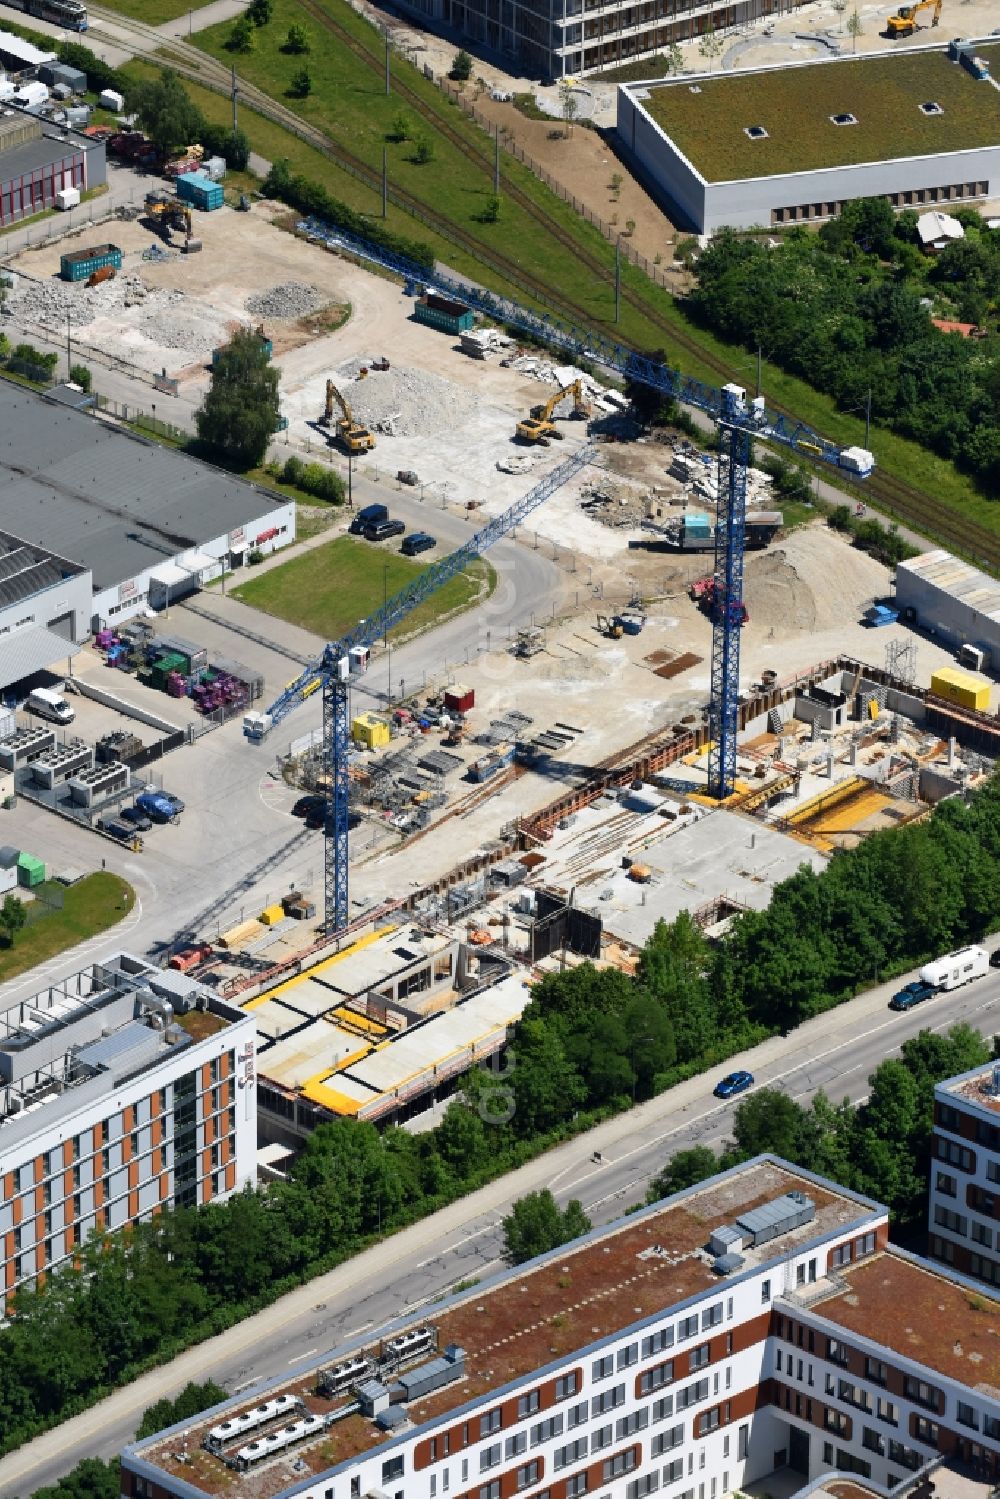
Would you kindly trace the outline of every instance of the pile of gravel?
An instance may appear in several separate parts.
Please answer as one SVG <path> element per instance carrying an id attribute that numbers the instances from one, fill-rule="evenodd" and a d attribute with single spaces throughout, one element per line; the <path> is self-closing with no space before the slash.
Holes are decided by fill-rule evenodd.
<path id="1" fill-rule="evenodd" d="M 54 279 L 37 281 L 18 276 L 8 298 L 13 317 L 65 334 L 68 316 L 71 328 L 81 329 L 103 317 L 113 318 L 158 346 L 188 354 L 201 354 L 226 339 L 229 327 L 224 319 L 213 315 L 202 303 L 188 299 L 182 291 L 158 288 L 147 289 L 139 276 L 120 275 L 92 287 Z"/>
<path id="2" fill-rule="evenodd" d="M 343 390 L 357 420 L 379 433 L 400 436 L 415 436 L 432 434 L 456 427 L 473 416 L 478 406 L 475 392 L 429 372 L 392 366 L 388 371 L 371 370 L 367 378 L 348 384 Z"/>
<path id="3" fill-rule="evenodd" d="M 244 304 L 248 312 L 255 316 L 274 319 L 292 319 L 302 317 L 317 311 L 329 301 L 329 297 L 313 285 L 290 281 L 272 287 L 248 298 Z"/>

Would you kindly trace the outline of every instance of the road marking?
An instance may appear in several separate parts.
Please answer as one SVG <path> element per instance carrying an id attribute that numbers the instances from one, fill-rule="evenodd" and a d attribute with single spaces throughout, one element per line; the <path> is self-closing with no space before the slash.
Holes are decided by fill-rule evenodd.
<path id="1" fill-rule="evenodd" d="M 249 1379 L 234 1387 L 232 1393 L 234 1395 L 238 1395 L 244 1390 L 259 1382 L 260 1376 Z"/>
<path id="2" fill-rule="evenodd" d="M 287 1361 L 289 1365 L 302 1361 L 310 1357 L 318 1352 L 318 1347 L 314 1347 L 292 1358 Z"/>
<path id="3" fill-rule="evenodd" d="M 373 1321 L 369 1321 L 356 1328 L 347 1331 L 340 1335 L 343 1340 L 347 1340 L 360 1335 L 371 1328 L 375 1325 Z"/>
<path id="4" fill-rule="evenodd" d="M 422 1269 L 446 1255 L 453 1253 L 463 1245 L 489 1232 L 494 1231 L 501 1226 L 500 1222 L 488 1224 L 458 1240 L 453 1244 L 443 1248 L 427 1259 L 418 1263 L 415 1268 Z"/>

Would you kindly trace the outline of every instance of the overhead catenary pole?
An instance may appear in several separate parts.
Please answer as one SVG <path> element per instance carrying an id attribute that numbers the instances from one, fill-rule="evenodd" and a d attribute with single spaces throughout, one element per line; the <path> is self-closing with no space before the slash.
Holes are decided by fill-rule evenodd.
<path id="1" fill-rule="evenodd" d="M 387 219 L 388 200 L 387 165 L 387 149 L 383 144 L 382 151 L 382 215 L 383 219 Z"/>
<path id="2" fill-rule="evenodd" d="M 238 128 L 238 108 L 237 103 L 238 93 L 237 76 L 234 62 L 232 66 L 231 79 L 232 117 L 232 128 L 234 135 Z"/>
<path id="3" fill-rule="evenodd" d="M 756 395 L 759 399 L 762 393 L 762 352 L 760 344 L 757 345 L 757 365 L 756 388 Z"/>
<path id="4" fill-rule="evenodd" d="M 615 248 L 615 324 L 619 323 L 621 308 L 621 246 L 620 236 L 616 239 Z"/>
<path id="5" fill-rule="evenodd" d="M 386 96 L 390 96 L 391 88 L 390 61 L 390 35 L 387 28 L 385 34 L 385 90 Z"/>
<path id="6" fill-rule="evenodd" d="M 499 197 L 500 193 L 500 127 L 498 122 L 496 127 L 495 140 L 494 183 L 494 195 Z"/>
<path id="7" fill-rule="evenodd" d="M 872 389 L 870 386 L 867 393 L 866 408 L 866 419 L 865 446 L 866 450 L 870 450 L 871 403 L 872 397 Z"/>

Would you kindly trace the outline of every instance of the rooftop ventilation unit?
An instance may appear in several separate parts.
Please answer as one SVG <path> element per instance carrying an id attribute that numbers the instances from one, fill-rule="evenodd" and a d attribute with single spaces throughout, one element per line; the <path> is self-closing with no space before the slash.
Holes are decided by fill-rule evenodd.
<path id="1" fill-rule="evenodd" d="M 752 140 L 760 140 L 768 138 L 768 132 L 765 127 L 758 125 L 753 125 L 748 127 L 744 127 L 744 133 Z"/>
<path id="2" fill-rule="evenodd" d="M 1000 1099 L 1000 1063 L 995 1063 L 989 1078 L 983 1080 L 982 1087 L 982 1091 L 989 1096 Z"/>
<path id="3" fill-rule="evenodd" d="M 745 1263 L 744 1257 L 735 1253 L 726 1253 L 716 1258 L 713 1262 L 711 1268 L 714 1273 L 720 1276 L 729 1275 L 742 1268 Z"/>
<path id="4" fill-rule="evenodd" d="M 920 104 L 919 108 L 922 113 L 929 116 L 943 115 L 944 111 L 941 105 L 935 101 L 929 101 Z"/>
<path id="5" fill-rule="evenodd" d="M 283 1394 L 239 1415 L 230 1418 L 209 1430 L 202 1445 L 210 1451 L 217 1451 L 236 1438 L 296 1411 L 301 1407 L 301 1399 L 290 1394 Z"/>
<path id="6" fill-rule="evenodd" d="M 713 1230 L 709 1242 L 709 1247 L 712 1254 L 718 1256 L 735 1253 L 742 1249 L 744 1241 L 744 1234 L 738 1229 L 729 1224 Z"/>
<path id="7" fill-rule="evenodd" d="M 856 124 L 859 120 L 851 113 L 847 112 L 843 112 L 830 116 L 831 121 L 837 126 L 847 126 Z"/>
<path id="8" fill-rule="evenodd" d="M 420 1398 L 463 1377 L 465 1352 L 460 1346 L 449 1345 L 443 1356 L 399 1376 L 398 1384 L 401 1389 L 401 1397 L 404 1403 Z"/>
<path id="9" fill-rule="evenodd" d="M 318 1392 L 329 1399 L 351 1386 L 366 1379 L 375 1372 L 375 1366 L 372 1360 L 363 1355 L 357 1355 L 319 1372 L 317 1383 Z"/>
<path id="10" fill-rule="evenodd" d="M 382 1361 L 400 1363 L 437 1348 L 437 1328 L 430 1324 L 426 1324 L 383 1340 L 381 1348 Z"/>
<path id="11" fill-rule="evenodd" d="M 238 1450 L 232 1464 L 240 1471 L 244 1471 L 302 1441 L 319 1434 L 326 1426 L 321 1416 L 307 1415 L 301 1419 L 257 1439 Z"/>
<path id="12" fill-rule="evenodd" d="M 799 1191 L 794 1191 L 743 1214 L 736 1220 L 736 1227 L 742 1231 L 744 1246 L 756 1247 L 812 1221 L 815 1216 L 815 1203 Z"/>

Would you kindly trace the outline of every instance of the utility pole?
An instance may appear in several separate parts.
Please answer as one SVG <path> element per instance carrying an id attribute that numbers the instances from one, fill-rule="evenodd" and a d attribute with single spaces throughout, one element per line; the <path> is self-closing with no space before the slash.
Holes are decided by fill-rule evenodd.
<path id="1" fill-rule="evenodd" d="M 870 450 L 871 403 L 872 395 L 872 390 L 870 386 L 867 393 L 866 408 L 866 423 L 865 446 L 867 450 Z"/>
<path id="2" fill-rule="evenodd" d="M 615 320 L 616 324 L 620 321 L 621 301 L 621 259 L 620 236 L 616 239 L 615 250 Z"/>
<path id="3" fill-rule="evenodd" d="M 385 90 L 386 96 L 390 95 L 391 88 L 390 69 L 390 57 L 391 53 L 390 44 L 390 36 L 387 28 L 385 34 Z"/>
<path id="4" fill-rule="evenodd" d="M 233 133 L 236 133 L 238 126 L 237 99 L 238 93 L 235 63 L 232 64 L 231 84 L 232 110 L 232 125 Z"/>
<path id="5" fill-rule="evenodd" d="M 387 219 L 388 196 L 387 191 L 387 149 L 383 144 L 382 151 L 382 215 L 383 219 Z"/>
<path id="6" fill-rule="evenodd" d="M 494 193 L 498 198 L 500 194 L 500 127 L 498 122 L 496 127 L 495 142 L 494 184 Z"/>
<path id="7" fill-rule="evenodd" d="M 758 343 L 757 354 L 757 366 L 756 389 L 756 395 L 759 399 L 761 395 L 762 371 L 762 352 L 761 347 Z"/>
<path id="8" fill-rule="evenodd" d="M 66 336 L 67 358 L 67 380 L 71 379 L 72 360 L 71 351 L 71 323 L 70 312 L 67 308 L 66 321 Z"/>

